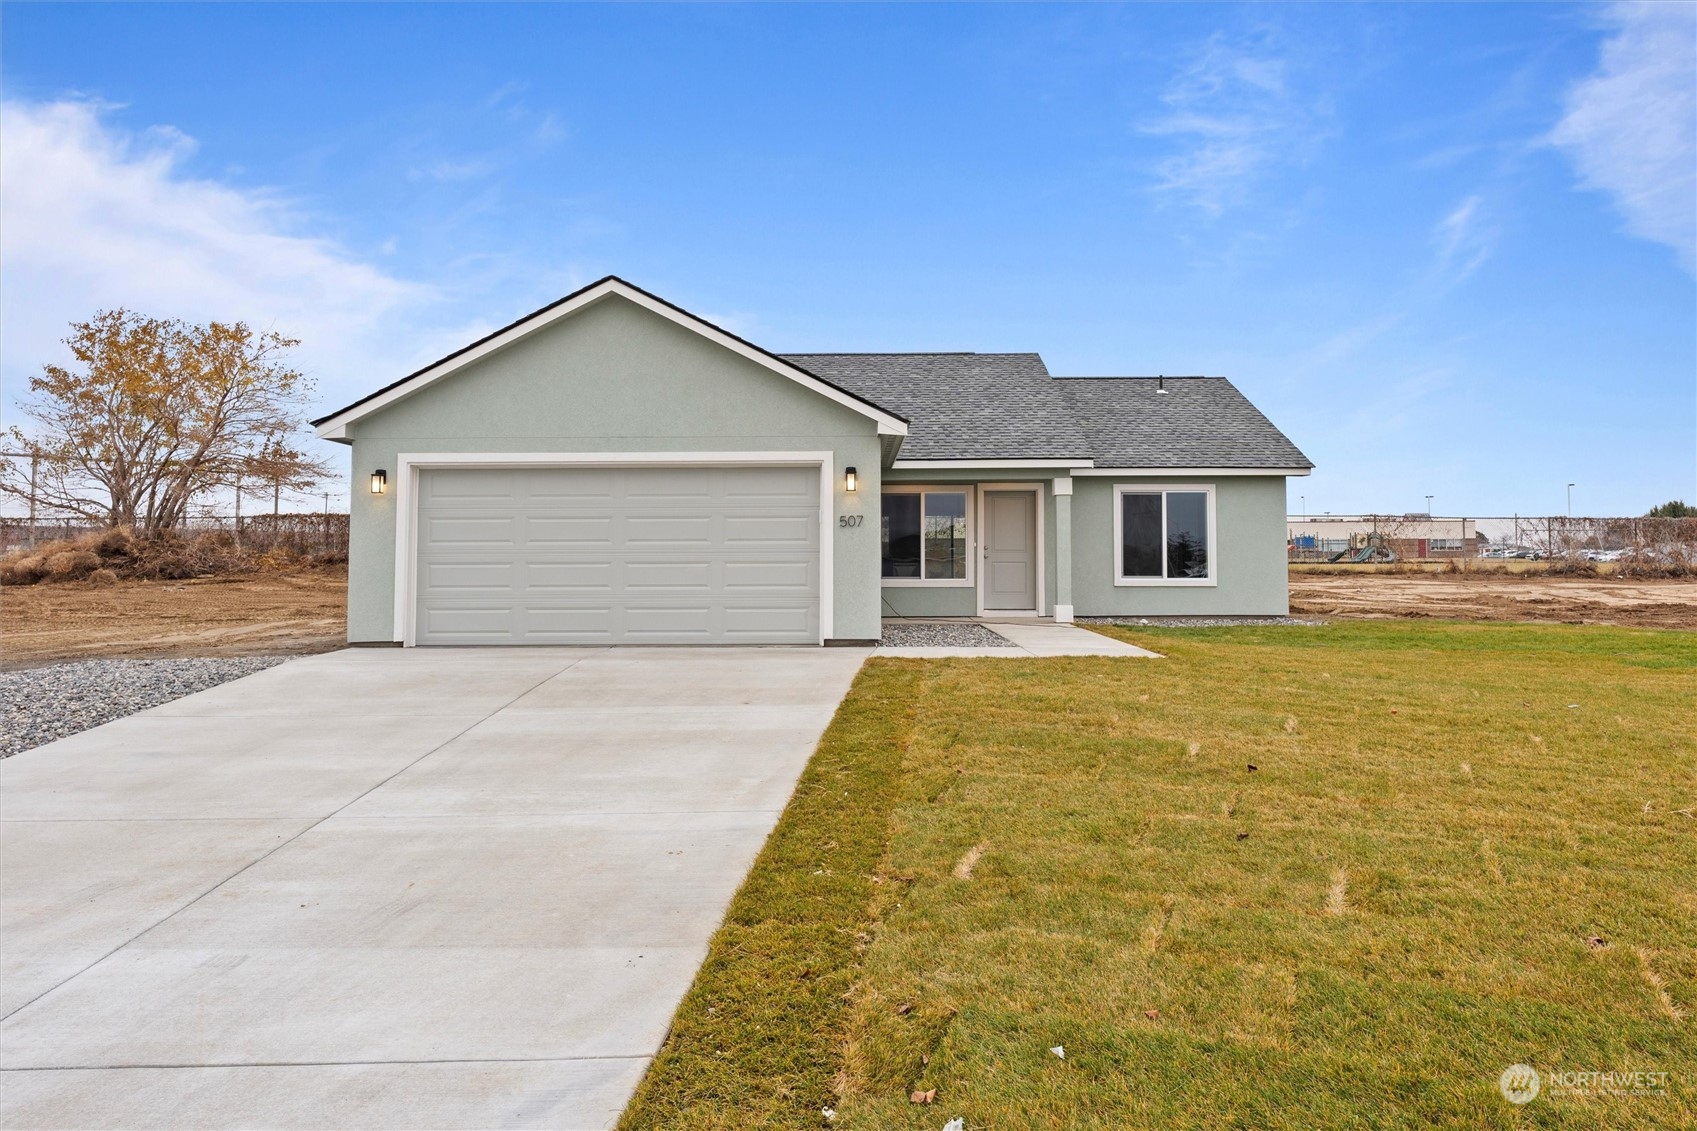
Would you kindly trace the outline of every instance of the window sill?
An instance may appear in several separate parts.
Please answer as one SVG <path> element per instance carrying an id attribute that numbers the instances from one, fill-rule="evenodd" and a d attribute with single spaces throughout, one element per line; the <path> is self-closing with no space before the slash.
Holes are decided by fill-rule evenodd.
<path id="1" fill-rule="evenodd" d="M 1181 588 L 1202 587 L 1217 587 L 1217 578 L 1179 579 L 1157 578 L 1122 578 L 1115 578 L 1114 585 L 1118 587 L 1177 587 Z"/>
<path id="2" fill-rule="evenodd" d="M 881 578 L 881 587 L 898 588 L 970 588 L 974 585 L 973 579 L 929 579 L 907 578 Z"/>

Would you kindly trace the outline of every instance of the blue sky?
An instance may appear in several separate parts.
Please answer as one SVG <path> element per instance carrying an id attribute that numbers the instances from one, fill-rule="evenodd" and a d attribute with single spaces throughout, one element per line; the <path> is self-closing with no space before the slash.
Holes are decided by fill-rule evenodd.
<path id="1" fill-rule="evenodd" d="M 104 305 L 276 326 L 306 339 L 298 357 L 332 408 L 602 274 L 617 273 L 775 350 L 1038 350 L 1057 374 L 1218 374 L 1233 378 L 1320 466 L 1290 491 L 1311 513 L 1423 509 L 1474 514 L 1560 512 L 1571 480 L 1576 513 L 1637 513 L 1674 495 L 1697 501 L 1697 5 L 986 6 L 5 5 L 0 53 L 0 372 L 11 400 L 43 361 L 62 359 L 63 325 Z"/>

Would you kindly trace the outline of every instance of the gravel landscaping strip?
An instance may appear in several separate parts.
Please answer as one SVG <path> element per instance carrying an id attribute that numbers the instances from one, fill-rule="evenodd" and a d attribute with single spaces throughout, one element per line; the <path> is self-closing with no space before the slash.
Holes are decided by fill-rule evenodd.
<path id="1" fill-rule="evenodd" d="M 1016 647 L 1012 642 L 984 625 L 967 622 L 929 622 L 905 621 L 885 623 L 882 630 L 881 645 L 889 647 Z"/>
<path id="2" fill-rule="evenodd" d="M 1190 616 L 1153 616 L 1142 618 L 1118 617 L 1077 617 L 1078 622 L 1097 624 L 1127 626 L 1181 627 L 1222 627 L 1278 625 L 1303 626 L 1319 626 L 1327 624 L 1327 620 L 1287 616 L 1226 616 L 1212 617 Z"/>
<path id="3" fill-rule="evenodd" d="M 112 659 L 69 662 L 0 674 L 0 709 L 6 723 L 0 737 L 0 759 L 276 665 L 288 657 L 263 657 L 172 659 Z"/>

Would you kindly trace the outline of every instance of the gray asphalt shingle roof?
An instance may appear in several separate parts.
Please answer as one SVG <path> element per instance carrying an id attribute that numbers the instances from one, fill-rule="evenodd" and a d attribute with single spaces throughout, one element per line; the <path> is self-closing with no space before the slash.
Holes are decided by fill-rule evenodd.
<path id="1" fill-rule="evenodd" d="M 957 459 L 1090 458 L 1089 446 L 1070 407 L 1038 354 L 918 353 L 914 354 L 787 354 L 782 357 L 808 372 L 907 419 L 910 432 L 901 445 L 901 459 Z"/>
<path id="2" fill-rule="evenodd" d="M 1226 379 L 1214 377 L 1158 378 L 1105 377 L 1056 379 L 1090 443 L 1098 467 L 1313 467 L 1307 457 Z"/>
<path id="3" fill-rule="evenodd" d="M 1225 378 L 1059 378 L 1051 376 L 1039 355 L 1032 353 L 809 354 L 782 354 L 784 360 L 910 421 L 898 458 L 905 460 L 982 459 L 1093 459 L 1098 467 L 1312 467 L 1304 454 Z"/>

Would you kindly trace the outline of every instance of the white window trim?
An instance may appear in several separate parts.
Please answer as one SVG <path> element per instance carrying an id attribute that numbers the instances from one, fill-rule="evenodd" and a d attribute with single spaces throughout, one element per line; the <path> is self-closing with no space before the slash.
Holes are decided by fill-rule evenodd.
<path id="1" fill-rule="evenodd" d="M 880 582 L 882 587 L 895 588 L 968 588 L 976 585 L 977 529 L 975 489 L 973 484 L 905 484 L 884 484 L 881 489 L 879 510 Z M 966 575 L 964 579 L 894 578 L 882 578 L 882 495 L 915 494 L 923 495 L 928 493 L 963 493 L 966 497 L 967 546 L 966 551 Z M 921 505 L 921 560 L 923 564 L 923 499 Z"/>
<path id="2" fill-rule="evenodd" d="M 1217 587 L 1219 553 L 1215 489 L 1212 484 L 1178 483 L 1120 483 L 1114 485 L 1113 515 L 1112 573 L 1116 587 Z M 1122 576 L 1123 518 L 1123 496 L 1127 494 L 1162 494 L 1162 535 L 1164 540 L 1166 529 L 1166 496 L 1167 492 L 1206 493 L 1208 556 L 1209 575 L 1205 578 L 1128 577 Z M 1162 559 L 1165 568 L 1164 544 Z"/>
<path id="3" fill-rule="evenodd" d="M 818 466 L 820 476 L 819 643 L 834 637 L 834 550 L 838 473 L 833 452 L 739 451 L 735 452 L 539 453 L 492 452 L 402 453 L 396 457 L 395 500 L 395 560 L 393 621 L 400 643 L 405 647 L 416 647 L 417 517 L 420 472 L 427 469 L 456 467 L 497 468 L 704 466 Z"/>
<path id="4" fill-rule="evenodd" d="M 1047 539 L 1046 535 L 1045 498 L 1043 484 L 1035 482 L 980 482 L 978 508 L 982 519 L 987 493 L 1004 492 L 1031 492 L 1035 497 L 1034 523 L 1036 567 L 1035 576 L 1035 608 L 1028 610 L 988 610 L 985 606 L 984 586 L 978 586 L 976 597 L 976 615 L 1003 617 L 1043 617 L 1047 599 L 1046 578 Z"/>

